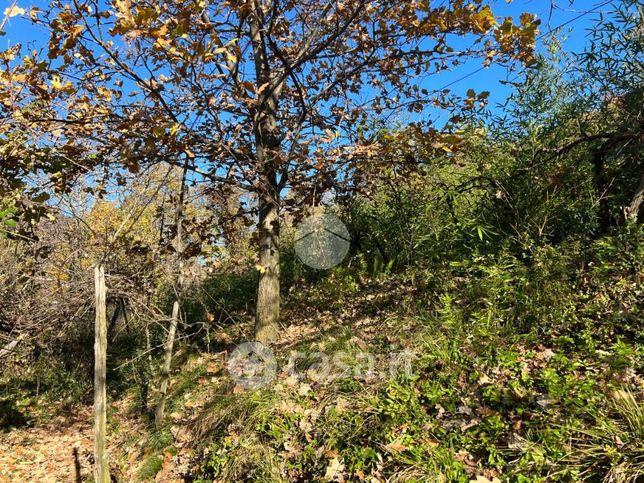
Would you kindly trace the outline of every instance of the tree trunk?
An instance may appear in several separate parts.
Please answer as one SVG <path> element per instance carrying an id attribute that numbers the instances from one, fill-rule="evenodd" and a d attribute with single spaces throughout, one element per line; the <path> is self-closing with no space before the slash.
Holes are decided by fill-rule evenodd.
<path id="1" fill-rule="evenodd" d="M 167 398 L 167 392 L 168 388 L 172 357 L 176 331 L 178 323 L 180 305 L 178 299 L 173 303 L 172 317 L 165 345 L 164 358 L 164 362 L 161 373 L 161 382 L 159 392 L 159 398 L 156 409 L 155 416 L 155 424 L 158 429 L 162 425 L 164 418 L 165 405 Z"/>
<path id="2" fill-rule="evenodd" d="M 279 233 L 280 229 L 279 214 L 279 201 L 271 196 L 262 196 L 260 200 L 259 243 L 259 265 L 260 263 L 257 298 L 255 333 L 255 339 L 262 343 L 270 343 L 276 340 L 279 326 L 280 308 L 280 268 Z"/>
<path id="3" fill-rule="evenodd" d="M 627 223 L 636 223 L 639 217 L 639 213 L 644 202 L 644 166 L 641 172 L 639 183 L 635 193 L 632 198 L 630 203 L 624 210 L 624 212 Z"/>
<path id="4" fill-rule="evenodd" d="M 116 301 L 116 306 L 109 325 L 107 333 L 108 333 L 108 339 L 112 339 L 116 325 L 119 319 L 123 306 L 122 298 L 118 297 Z"/>
<path id="5" fill-rule="evenodd" d="M 603 147 L 594 153 L 593 157 L 594 175 L 594 182 L 599 204 L 598 221 L 599 225 L 598 230 L 599 235 L 607 233 L 610 226 L 610 213 L 608 199 L 608 185 L 605 178 L 605 168 L 604 163 L 605 147 Z"/>
<path id="6" fill-rule="evenodd" d="M 279 220 L 280 198 L 280 185 L 277 181 L 277 175 L 281 168 L 280 138 L 277 122 L 278 101 L 285 82 L 274 80 L 267 50 L 266 27 L 266 17 L 263 5 L 259 2 L 251 2 L 252 12 L 249 17 L 256 78 L 256 86 L 258 91 L 257 108 L 253 115 L 253 127 L 256 152 L 256 161 L 259 167 L 260 183 L 258 192 L 259 224 L 259 262 L 260 266 L 257 293 L 255 335 L 256 340 L 263 343 L 270 343 L 276 340 L 278 332 L 280 311 L 280 259 L 279 246 L 280 224 Z"/>
<path id="7" fill-rule="evenodd" d="M 184 204 L 187 187 L 187 178 L 189 158 L 186 153 L 186 161 L 183 168 L 181 184 L 177 208 L 176 231 L 176 249 L 178 260 L 178 271 L 176 283 L 176 299 L 173 305 L 171 321 L 165 345 L 164 362 L 161 373 L 161 381 L 158 401 L 155 413 L 155 424 L 158 429 L 162 425 L 164 418 L 164 414 L 171 367 L 173 348 L 179 317 L 184 279 L 183 275 L 184 261 L 183 227 L 184 211 Z"/>
<path id="8" fill-rule="evenodd" d="M 96 265 L 95 270 L 95 283 L 96 307 L 94 353 L 95 357 L 94 368 L 94 455 L 95 459 L 94 476 L 94 481 L 98 483 L 110 483 L 110 477 L 106 447 L 106 368 L 107 334 L 106 289 L 104 270 L 101 265 Z"/>

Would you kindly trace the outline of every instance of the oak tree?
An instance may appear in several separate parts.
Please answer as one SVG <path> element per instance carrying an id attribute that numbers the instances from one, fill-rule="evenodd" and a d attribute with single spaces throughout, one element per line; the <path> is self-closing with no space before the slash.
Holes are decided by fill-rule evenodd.
<path id="1" fill-rule="evenodd" d="M 189 167 L 195 179 L 205 180 L 216 188 L 241 189 L 251 195 L 257 223 L 259 276 L 256 317 L 256 340 L 273 341 L 278 330 L 280 295 L 280 211 L 327 190 L 358 162 L 367 162 L 370 157 L 368 127 L 371 117 L 404 112 L 417 117 L 427 105 L 444 106 L 450 92 L 434 89 L 427 78 L 477 56 L 487 65 L 496 60 L 530 62 L 538 20 L 524 13 L 516 25 L 512 18 L 498 19 L 482 0 L 439 2 L 428 0 L 274 0 L 174 1 L 114 0 L 111 4 L 94 0 L 54 1 L 44 11 L 34 8 L 27 14 L 34 28 L 44 28 L 49 37 L 46 46 L 17 45 L 1 53 L 0 101 L 3 117 L 0 173 L 16 188 L 25 172 L 44 172 L 56 190 L 65 190 L 77 174 L 101 168 L 116 177 L 121 169 L 136 171 L 147 164 L 164 162 Z"/>

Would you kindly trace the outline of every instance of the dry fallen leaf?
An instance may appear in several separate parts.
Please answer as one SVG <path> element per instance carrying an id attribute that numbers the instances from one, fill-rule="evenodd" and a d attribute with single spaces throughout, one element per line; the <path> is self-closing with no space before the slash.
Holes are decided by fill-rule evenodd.
<path id="1" fill-rule="evenodd" d="M 501 483 L 501 480 L 495 477 L 491 480 L 490 481 L 487 477 L 480 475 L 479 475 L 474 479 L 470 480 L 470 483 Z"/>
<path id="2" fill-rule="evenodd" d="M 478 383 L 481 385 L 490 384 L 492 383 L 492 381 L 486 374 L 482 374 L 479 379 Z"/>
<path id="3" fill-rule="evenodd" d="M 324 477 L 325 481 L 336 481 L 343 482 L 344 480 L 343 474 L 345 467 L 343 463 L 336 457 L 335 457 L 330 460 Z"/>

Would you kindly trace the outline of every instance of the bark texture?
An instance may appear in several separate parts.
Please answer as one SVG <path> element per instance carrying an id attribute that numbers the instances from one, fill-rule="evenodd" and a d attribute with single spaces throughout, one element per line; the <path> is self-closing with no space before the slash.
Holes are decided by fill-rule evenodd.
<path id="1" fill-rule="evenodd" d="M 96 265 L 95 270 L 95 281 L 96 309 L 94 353 L 95 357 L 94 370 L 94 454 L 95 459 L 94 470 L 94 480 L 98 483 L 110 483 L 110 477 L 109 466 L 106 447 L 106 367 L 107 333 L 106 289 L 104 269 L 101 265 Z"/>
<path id="2" fill-rule="evenodd" d="M 639 184 L 631 200 L 630 204 L 626 207 L 624 211 L 625 217 L 627 222 L 632 223 L 637 223 L 641 209 L 644 202 L 644 167 L 641 172 L 640 177 Z"/>
<path id="3" fill-rule="evenodd" d="M 158 429 L 162 424 L 164 419 L 165 407 L 167 396 L 173 349 L 175 339 L 179 316 L 180 305 L 178 300 L 174 301 L 171 320 L 165 345 L 164 356 L 164 361 L 161 373 L 161 381 L 159 391 L 159 397 L 155 413 L 155 424 Z"/>
<path id="4" fill-rule="evenodd" d="M 282 167 L 281 139 L 277 121 L 278 103 L 284 84 L 283 80 L 276 80 L 271 64 L 268 60 L 265 24 L 266 20 L 265 13 L 260 2 L 254 2 L 249 19 L 257 86 L 269 86 L 258 96 L 257 107 L 253 113 L 253 126 L 256 158 L 259 168 L 260 181 L 258 189 L 259 217 L 258 231 L 259 237 L 259 257 L 260 271 L 258 280 L 256 310 L 255 340 L 264 343 L 270 343 L 276 340 L 279 329 L 280 305 L 280 219 L 280 185 L 285 179 L 285 173 L 279 184 L 276 178 Z"/>
<path id="5" fill-rule="evenodd" d="M 177 266 L 178 270 L 176 285 L 176 299 L 173 305 L 172 315 L 164 349 L 164 361 L 161 372 L 161 377 L 158 400 L 155 412 L 155 424 L 158 429 L 163 422 L 168 389 L 173 351 L 177 328 L 180 315 L 181 303 L 184 281 L 183 271 L 184 267 L 184 244 L 183 235 L 184 205 L 187 187 L 188 159 L 187 155 L 183 170 L 179 198 L 177 206 L 176 233 L 176 248 L 178 260 Z"/>
<path id="6" fill-rule="evenodd" d="M 267 344 L 276 340 L 278 334 L 280 311 L 280 264 L 279 241 L 279 207 L 276 200 L 267 197 L 261 200 L 259 230 L 259 259 L 260 269 L 258 285 L 255 333 L 255 340 Z"/>

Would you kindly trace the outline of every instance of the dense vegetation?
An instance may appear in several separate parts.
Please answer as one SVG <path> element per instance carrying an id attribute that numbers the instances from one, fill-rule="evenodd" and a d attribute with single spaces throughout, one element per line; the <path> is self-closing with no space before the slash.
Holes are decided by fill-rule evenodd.
<path id="1" fill-rule="evenodd" d="M 93 398 L 95 307 L 92 268 L 99 263 L 107 271 L 107 425 L 110 472 L 119 481 L 384 481 L 511 482 L 576 481 L 644 481 L 644 46 L 642 6 L 634 0 L 612 1 L 606 14 L 597 18 L 583 54 L 563 53 L 556 31 L 533 50 L 538 21 L 527 15 L 515 29 L 496 25 L 489 6 L 453 2 L 446 31 L 496 39 L 510 62 L 523 62 L 506 103 L 498 109 L 486 104 L 489 93 L 469 91 L 464 100 L 443 92 L 433 102 L 450 113 L 441 130 L 419 119 L 394 123 L 379 110 L 352 111 L 342 133 L 315 134 L 320 127 L 307 124 L 293 159 L 311 164 L 287 168 L 290 184 L 269 200 L 263 183 L 276 184 L 275 169 L 247 154 L 226 159 L 229 179 L 222 179 L 222 165 L 205 168 L 224 148 L 234 150 L 248 141 L 247 126 L 209 149 L 201 144 L 206 122 L 194 132 L 183 132 L 185 119 L 161 127 L 152 125 L 186 99 L 187 91 L 173 90 L 169 108 L 153 83 L 147 110 L 98 148 L 91 142 L 96 130 L 124 121 L 128 106 L 114 104 L 99 82 L 91 89 L 72 79 L 48 97 L 37 91 L 38 63 L 27 58 L 17 67 L 7 50 L 1 95 L 5 117 L 0 136 L 0 350 L 0 481 L 19 481 L 10 435 L 82 414 Z M 156 13 L 117 2 L 116 35 L 141 35 L 132 59 L 105 63 L 123 76 L 137 73 L 135 52 L 151 40 L 152 73 L 189 77 L 178 61 L 193 34 L 185 11 Z M 352 247 L 342 263 L 325 271 L 308 267 L 297 257 L 297 228 L 303 217 L 323 211 L 337 215 L 348 228 Z M 278 362 L 275 378 L 257 388 L 245 388 L 229 371 L 234 347 L 251 339 L 268 342 Z M 57 42 L 48 54 L 65 64 L 59 73 L 84 72 L 65 51 L 79 50 L 83 63 L 91 55 L 75 26 L 83 11 L 53 9 L 47 21 Z M 66 135 L 52 119 L 40 123 L 35 118 L 56 112 L 54 96 L 78 100 L 86 87 L 96 98 L 93 112 L 106 117 L 87 128 L 72 122 Z M 413 72 L 408 64 L 396 80 L 395 67 L 380 58 L 376 76 L 413 105 Z M 363 81 L 342 78 L 317 115 L 336 110 Z M 291 136 L 296 126 L 276 120 L 259 121 L 258 147 L 273 153 L 275 124 Z M 276 320 L 261 286 L 271 273 L 277 273 L 279 329 L 267 337 L 266 326 Z M 357 48 L 380 55 L 383 44 L 400 54 L 409 46 L 386 28 L 376 48 L 362 38 Z M 180 19 L 166 53 L 157 46 L 163 35 L 152 27 L 166 15 Z M 281 212 L 277 260 L 264 251 L 276 202 Z M 263 88 L 242 82 L 228 100 L 242 110 L 248 91 L 260 97 Z M 222 39 L 218 53 L 231 66 L 247 52 Z M 302 90 L 314 94 L 322 65 L 304 67 Z M 388 19 L 412 39 L 405 1 Z M 336 14 L 362 22 L 351 35 L 361 32 L 376 13 L 340 10 Z M 90 456 L 74 453 L 81 476 L 89 478 Z M 285 102 L 295 112 L 302 93 L 288 87 Z M 350 53 L 335 45 L 330 55 L 343 66 Z M 132 148 L 157 144 L 160 159 Z M 419 115 L 431 106 L 418 100 L 411 111 Z M 235 109 L 219 128 L 240 122 Z M 199 28 L 217 28 L 218 13 Z M 47 141 L 29 141 L 25 126 Z M 242 18 L 241 1 L 227 7 Z M 16 84 L 30 90 L 28 96 L 16 92 Z M 392 353 L 400 370 L 391 371 Z M 332 369 L 324 374 L 324 356 Z"/>

